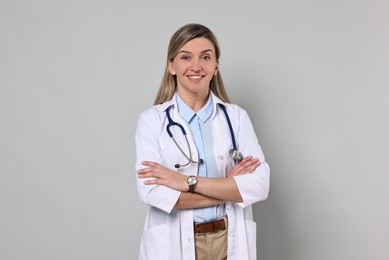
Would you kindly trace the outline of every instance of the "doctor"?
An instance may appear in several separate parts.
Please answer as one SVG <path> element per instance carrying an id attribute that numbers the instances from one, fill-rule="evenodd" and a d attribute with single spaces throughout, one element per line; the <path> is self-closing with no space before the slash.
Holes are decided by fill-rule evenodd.
<path id="1" fill-rule="evenodd" d="M 198 24 L 187 24 L 174 33 L 169 43 L 166 70 L 154 105 L 140 115 L 136 133 L 136 153 L 137 185 L 140 199 L 149 206 L 142 238 L 139 259 L 144 260 L 200 260 L 204 259 L 211 260 L 225 259 L 234 260 L 256 260 L 256 224 L 253 220 L 251 204 L 264 200 L 268 197 L 270 172 L 248 115 L 243 109 L 230 103 L 223 84 L 219 69 L 220 48 L 214 34 L 205 26 Z"/>

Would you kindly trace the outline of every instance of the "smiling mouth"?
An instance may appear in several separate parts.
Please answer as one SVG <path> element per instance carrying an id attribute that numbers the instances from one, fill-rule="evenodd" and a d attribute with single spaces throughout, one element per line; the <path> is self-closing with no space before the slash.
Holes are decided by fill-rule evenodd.
<path id="1" fill-rule="evenodd" d="M 193 76 L 189 76 L 189 78 L 194 79 L 199 79 L 203 77 L 204 76 L 198 75 L 191 75 Z"/>

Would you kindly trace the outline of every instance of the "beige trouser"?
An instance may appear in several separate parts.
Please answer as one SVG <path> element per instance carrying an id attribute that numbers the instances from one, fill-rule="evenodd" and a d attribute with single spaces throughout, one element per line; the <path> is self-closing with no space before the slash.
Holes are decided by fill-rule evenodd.
<path id="1" fill-rule="evenodd" d="M 195 235 L 195 246 L 196 260 L 227 260 L 227 252 L 228 234 L 227 229 L 215 232 L 209 233 L 200 233 Z"/>

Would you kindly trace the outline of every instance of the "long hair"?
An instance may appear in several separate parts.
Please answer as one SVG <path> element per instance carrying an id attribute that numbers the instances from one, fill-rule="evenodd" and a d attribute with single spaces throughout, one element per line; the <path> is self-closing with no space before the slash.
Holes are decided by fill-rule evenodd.
<path id="1" fill-rule="evenodd" d="M 200 24 L 191 23 L 184 26 L 179 29 L 175 32 L 170 40 L 168 48 L 167 58 L 167 62 L 164 75 L 154 103 L 154 105 L 161 104 L 166 101 L 170 100 L 173 96 L 176 90 L 177 84 L 176 76 L 170 73 L 168 67 L 168 61 L 172 62 L 178 53 L 181 48 L 188 42 L 196 38 L 205 38 L 211 41 L 214 46 L 215 50 L 215 54 L 217 62 L 219 62 L 220 54 L 220 48 L 217 40 L 215 36 L 211 30 L 204 26 Z M 223 81 L 219 70 L 217 74 L 214 76 L 210 82 L 210 90 L 218 97 L 225 102 L 229 103 L 230 102 L 226 91 L 224 87 Z"/>

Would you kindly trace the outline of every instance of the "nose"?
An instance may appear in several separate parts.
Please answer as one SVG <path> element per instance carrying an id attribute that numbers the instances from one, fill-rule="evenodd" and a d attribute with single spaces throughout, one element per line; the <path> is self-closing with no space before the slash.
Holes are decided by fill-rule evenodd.
<path id="1" fill-rule="evenodd" d="M 201 59 L 193 59 L 191 65 L 191 70 L 195 72 L 198 72 L 202 70 L 202 66 L 200 60 Z"/>

